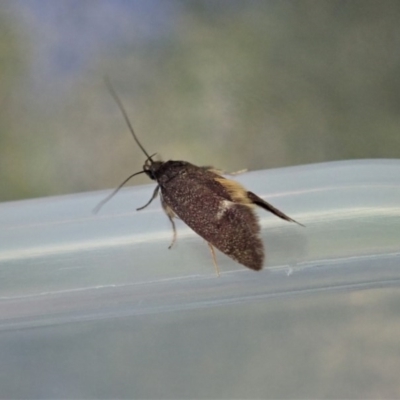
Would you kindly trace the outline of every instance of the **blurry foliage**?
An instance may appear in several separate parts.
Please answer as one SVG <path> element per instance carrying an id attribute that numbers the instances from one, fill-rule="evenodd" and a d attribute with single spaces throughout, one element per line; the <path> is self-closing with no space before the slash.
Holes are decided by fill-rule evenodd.
<path id="1" fill-rule="evenodd" d="M 4 127 L 11 124 L 5 112 L 1 113 L 1 160 L 5 149 L 12 149 L 14 164 L 11 169 L 1 162 L 1 181 L 12 182 L 18 169 L 27 172 L 7 193 L 0 191 L 1 200 L 32 196 L 57 194 L 115 186 L 128 174 L 141 168 L 144 156 L 132 141 L 122 118 L 103 83 L 104 74 L 110 76 L 128 111 L 138 135 L 149 152 L 160 152 L 163 159 L 185 159 L 194 163 L 219 167 L 227 170 L 254 169 L 354 158 L 398 158 L 400 151 L 400 121 L 398 112 L 400 92 L 400 2 L 367 0 L 207 1 L 196 0 L 163 2 L 152 0 L 132 3 L 115 2 L 112 11 L 100 8 L 105 2 L 87 2 L 66 14 L 69 2 L 55 2 L 50 4 L 62 4 L 64 30 L 68 20 L 71 32 L 79 33 L 87 47 L 76 50 L 88 56 L 75 71 L 47 77 L 37 94 L 24 94 L 24 109 L 20 124 L 12 125 L 12 134 L 4 134 Z M 0 59 L 18 64 L 16 55 L 26 43 L 16 42 L 13 35 L 7 34 L 2 40 Z M 27 158 L 21 158 L 21 149 L 13 147 L 13 137 L 23 135 L 20 130 L 25 132 L 25 149 L 29 149 Z M 96 41 L 98 30 L 79 32 L 79 26 L 102 26 L 104 39 Z M 58 33 L 58 42 L 48 42 L 62 53 L 63 34 Z M 147 6 L 141 15 L 133 4 Z M 27 78 L 10 68 L 20 80 Z M 137 177 L 136 183 L 146 182 L 145 177 Z M 29 182 L 30 192 L 20 183 Z M 109 29 L 109 37 L 103 31 Z"/>
<path id="2" fill-rule="evenodd" d="M 0 200 L 5 199 L 19 197 L 30 196 L 31 192 L 26 187 L 21 169 L 22 165 L 18 161 L 24 158 L 26 155 L 18 137 L 18 123 L 15 117 L 14 111 L 18 106 L 18 99 L 14 97 L 15 90 L 23 79 L 23 76 L 26 71 L 26 61 L 27 57 L 26 50 L 21 42 L 15 20 L 6 12 L 0 13 Z"/>

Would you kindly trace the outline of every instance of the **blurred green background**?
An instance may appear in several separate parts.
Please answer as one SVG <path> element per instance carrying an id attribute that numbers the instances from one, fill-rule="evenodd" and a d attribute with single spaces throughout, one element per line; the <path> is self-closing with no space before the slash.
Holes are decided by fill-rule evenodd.
<path id="1" fill-rule="evenodd" d="M 364 158 L 398 158 L 400 152 L 400 2 L 396 0 L 300 0 L 296 1 L 176 0 L 5 0 L 0 2 L 0 201 L 79 192 L 114 187 L 130 173 L 140 170 L 145 157 L 133 142 L 122 117 L 104 84 L 104 76 L 109 76 L 125 105 L 138 135 L 149 153 L 158 152 L 162 159 L 182 159 L 203 165 L 212 165 L 226 170 L 259 169 L 333 160 Z M 139 176 L 134 183 L 148 182 L 145 177 Z"/>

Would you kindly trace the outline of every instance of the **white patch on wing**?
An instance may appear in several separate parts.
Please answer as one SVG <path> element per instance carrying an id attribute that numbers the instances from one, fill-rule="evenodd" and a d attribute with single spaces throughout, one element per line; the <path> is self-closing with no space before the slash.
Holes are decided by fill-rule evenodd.
<path id="1" fill-rule="evenodd" d="M 232 202 L 227 200 L 224 200 L 220 202 L 218 210 L 216 217 L 217 219 L 221 219 L 225 212 L 235 204 L 235 203 Z"/>

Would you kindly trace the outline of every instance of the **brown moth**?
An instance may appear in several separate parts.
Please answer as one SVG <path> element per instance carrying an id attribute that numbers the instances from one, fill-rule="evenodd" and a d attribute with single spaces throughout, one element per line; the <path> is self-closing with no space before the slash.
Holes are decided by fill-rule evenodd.
<path id="1" fill-rule="evenodd" d="M 178 217 L 207 242 L 210 248 L 215 268 L 219 276 L 218 267 L 216 261 L 214 247 L 244 266 L 257 271 L 262 269 L 264 261 L 264 248 L 260 235 L 260 225 L 253 207 L 258 206 L 287 221 L 302 225 L 253 193 L 249 191 L 236 181 L 225 178 L 212 167 L 200 167 L 185 161 L 154 161 L 141 144 L 137 138 L 123 105 L 108 82 L 110 92 L 120 109 L 134 139 L 147 158 L 142 170 L 130 176 L 112 193 L 95 208 L 96 213 L 131 177 L 144 173 L 151 179 L 156 181 L 157 185 L 150 200 L 143 206 L 136 210 L 141 210 L 146 207 L 160 194 L 162 206 L 172 225 L 173 231 L 173 238 L 170 249 L 176 240 L 176 230 L 174 218 Z"/>

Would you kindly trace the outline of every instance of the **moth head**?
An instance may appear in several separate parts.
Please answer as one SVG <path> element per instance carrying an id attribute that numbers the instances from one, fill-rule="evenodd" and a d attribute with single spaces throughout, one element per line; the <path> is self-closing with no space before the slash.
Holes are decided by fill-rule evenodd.
<path id="1" fill-rule="evenodd" d="M 147 158 L 143 166 L 143 170 L 151 179 L 151 168 L 152 162 L 150 158 Z"/>
<path id="2" fill-rule="evenodd" d="M 148 157 L 145 162 L 143 166 L 143 170 L 149 178 L 153 180 L 157 180 L 157 172 L 163 163 L 162 161 L 153 161 L 152 158 L 155 155 L 151 155 L 153 156 Z"/>

